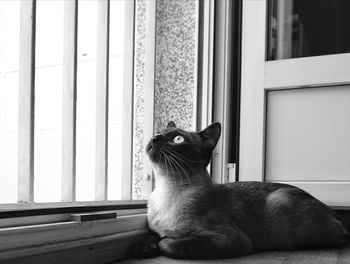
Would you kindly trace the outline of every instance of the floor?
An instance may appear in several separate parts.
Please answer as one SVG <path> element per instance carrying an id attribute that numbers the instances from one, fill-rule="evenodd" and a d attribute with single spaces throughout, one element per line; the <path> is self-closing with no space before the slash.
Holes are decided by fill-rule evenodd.
<path id="1" fill-rule="evenodd" d="M 195 261 L 179 260 L 170 259 L 163 256 L 151 259 L 144 260 L 128 259 L 117 263 L 128 264 L 190 264 L 194 263 L 203 264 L 209 263 L 224 264 L 230 263 L 237 264 L 306 264 L 350 264 L 350 243 L 347 247 L 336 249 L 319 250 L 297 251 L 264 252 L 244 257 L 239 258 L 215 260 L 197 260 Z"/>

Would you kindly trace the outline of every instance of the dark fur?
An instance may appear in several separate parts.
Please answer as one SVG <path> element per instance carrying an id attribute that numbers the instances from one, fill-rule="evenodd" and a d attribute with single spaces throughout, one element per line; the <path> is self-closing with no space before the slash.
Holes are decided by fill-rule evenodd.
<path id="1" fill-rule="evenodd" d="M 134 255 L 140 257 L 153 257 L 161 253 L 172 258 L 195 259 L 233 257 L 263 250 L 287 250 L 303 248 L 333 247 L 345 243 L 349 238 L 349 225 L 342 225 L 344 220 L 324 204 L 299 188 L 284 184 L 252 182 L 242 182 L 223 184 L 213 184 L 206 170 L 212 151 L 220 136 L 220 123 L 215 123 L 200 132 L 187 132 L 175 127 L 174 123 L 170 122 L 166 130 L 152 138 L 146 149 L 154 168 L 156 183 L 156 187 L 149 200 L 148 209 L 148 220 L 150 229 L 154 232 L 145 242 L 134 248 Z M 184 138 L 184 142 L 175 143 L 173 138 L 179 135 Z"/>

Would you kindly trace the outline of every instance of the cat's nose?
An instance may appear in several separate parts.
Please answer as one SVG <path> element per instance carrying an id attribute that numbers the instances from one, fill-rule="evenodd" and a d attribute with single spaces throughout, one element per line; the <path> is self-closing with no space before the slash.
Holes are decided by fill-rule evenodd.
<path id="1" fill-rule="evenodd" d="M 151 140 L 153 140 L 151 141 L 155 143 L 160 141 L 162 137 L 162 135 L 156 134 L 158 135 L 154 135 Z"/>

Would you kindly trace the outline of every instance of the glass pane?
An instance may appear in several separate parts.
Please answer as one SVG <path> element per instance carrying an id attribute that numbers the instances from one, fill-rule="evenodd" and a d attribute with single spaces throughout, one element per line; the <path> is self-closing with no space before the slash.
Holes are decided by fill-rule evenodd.
<path id="1" fill-rule="evenodd" d="M 19 43 L 20 21 L 20 1 L 14 1 L 0 1 L 0 203 L 14 203 L 17 199 L 17 187 L 18 173 L 17 169 L 18 153 L 18 88 L 19 76 L 18 72 L 19 66 Z"/>
<path id="2" fill-rule="evenodd" d="M 34 169 L 35 176 L 34 187 L 34 198 L 35 202 L 57 202 L 61 200 L 61 188 L 62 136 L 62 105 L 63 75 L 62 71 L 63 57 L 63 33 L 64 1 L 53 1 L 37 0 L 36 21 L 36 65 L 35 88 L 35 138 L 34 142 L 35 146 Z"/>
<path id="3" fill-rule="evenodd" d="M 109 123 L 108 132 L 108 200 L 114 200 L 121 199 L 121 187 L 123 143 L 123 84 L 124 62 L 124 23 L 125 1 L 110 1 L 110 42 L 109 65 L 109 114 L 108 118 Z"/>
<path id="4" fill-rule="evenodd" d="M 267 57 L 268 60 L 274 60 L 303 57 L 345 53 L 350 52 L 350 1 L 341 0 L 269 0 L 269 21 L 267 33 L 268 34 Z"/>
<path id="5" fill-rule="evenodd" d="M 78 54 L 77 77 L 77 108 L 76 163 L 76 184 L 77 188 L 76 197 L 77 201 L 92 201 L 95 197 L 94 180 L 95 182 L 95 159 L 96 109 L 96 63 L 97 23 L 97 1 L 79 1 L 78 18 Z"/>
<path id="6" fill-rule="evenodd" d="M 349 120 L 350 112 L 350 86 L 335 86 L 300 89 L 290 89 L 275 91 L 268 91 L 267 97 L 266 155 L 266 181 L 297 181 L 318 182 L 322 181 L 345 182 L 350 181 L 350 168 L 349 164 L 350 152 L 350 124 Z"/>

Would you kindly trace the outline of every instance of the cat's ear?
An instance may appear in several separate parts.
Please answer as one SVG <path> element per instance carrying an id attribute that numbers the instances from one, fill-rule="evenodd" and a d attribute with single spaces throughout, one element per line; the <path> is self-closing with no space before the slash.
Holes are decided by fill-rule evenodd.
<path id="1" fill-rule="evenodd" d="M 216 145 L 220 137 L 221 131 L 221 124 L 217 122 L 215 122 L 200 132 L 199 133 L 200 136 L 204 143 L 205 142 L 209 148 L 213 149 Z"/>
<path id="2" fill-rule="evenodd" d="M 172 121 L 171 121 L 167 124 L 167 128 L 176 128 L 176 126 L 174 122 Z"/>

